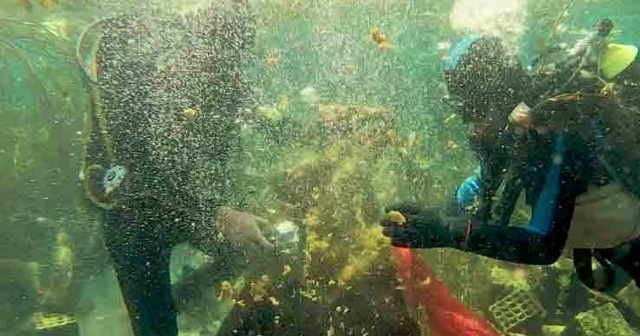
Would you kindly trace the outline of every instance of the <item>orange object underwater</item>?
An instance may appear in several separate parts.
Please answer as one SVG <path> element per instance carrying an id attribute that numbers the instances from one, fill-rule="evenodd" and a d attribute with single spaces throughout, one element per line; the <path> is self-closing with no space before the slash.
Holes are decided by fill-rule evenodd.
<path id="1" fill-rule="evenodd" d="M 492 325 L 463 304 L 460 300 L 451 294 L 447 286 L 441 281 L 432 276 L 428 265 L 422 260 L 410 248 L 394 248 L 394 254 L 398 273 L 406 289 L 406 297 L 412 307 L 418 311 L 424 311 L 426 315 L 425 324 L 429 326 L 431 336 L 501 336 Z"/>

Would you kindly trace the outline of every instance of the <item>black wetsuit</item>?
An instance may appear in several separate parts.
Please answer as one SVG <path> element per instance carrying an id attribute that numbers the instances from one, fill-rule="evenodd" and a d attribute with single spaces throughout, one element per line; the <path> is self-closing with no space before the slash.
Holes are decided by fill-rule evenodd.
<path id="1" fill-rule="evenodd" d="M 494 191 L 506 175 L 505 187 L 492 216 L 472 216 L 471 225 L 458 235 L 460 242 L 457 248 L 489 257 L 517 263 L 547 265 L 556 261 L 565 249 L 577 197 L 585 193 L 589 186 L 601 186 L 615 182 L 621 183 L 627 191 L 639 197 L 636 178 L 638 163 L 635 159 L 626 157 L 621 148 L 606 145 L 607 133 L 619 125 L 603 125 L 598 113 L 610 113 L 607 108 L 622 108 L 617 105 L 591 103 L 586 100 L 555 107 L 547 116 L 575 115 L 571 120 L 561 120 L 569 126 L 566 131 L 555 131 L 545 135 L 541 135 L 530 129 L 516 136 L 524 140 L 514 146 L 514 140 L 510 138 L 506 153 L 500 153 L 499 149 L 479 149 L 482 170 L 489 173 L 477 179 L 483 186 L 475 190 L 481 195 L 482 189 L 488 185 Z M 594 287 L 591 271 L 591 258 L 592 251 L 599 261 L 619 264 L 640 286 L 640 239 L 634 239 L 615 248 L 593 250 L 581 249 L 574 250 L 574 261 L 580 277 L 587 285 Z M 517 198 L 525 192 L 527 204 L 532 207 L 532 220 L 528 223 L 509 223 Z M 452 215 L 460 215 L 462 210 L 457 196 L 448 210 Z M 628 72 L 637 70 L 631 66 L 625 74 L 625 85 L 636 91 L 638 86 L 629 80 Z M 603 166 L 603 161 L 611 164 L 608 168 Z M 518 152 L 526 153 L 518 158 Z M 506 140 L 508 131 L 503 136 Z"/>
<path id="2" fill-rule="evenodd" d="M 531 113 L 537 124 L 552 126 L 556 131 L 544 136 L 530 129 L 515 135 L 513 125 L 499 132 L 499 145 L 475 146 L 480 158 L 483 173 L 477 180 L 483 186 L 476 190 L 481 201 L 479 214 L 472 216 L 471 222 L 476 222 L 459 235 L 463 241 L 458 247 L 467 251 L 502 260 L 525 264 L 550 264 L 556 261 L 565 249 L 577 197 L 586 192 L 589 186 L 600 186 L 615 182 L 622 184 L 627 191 L 640 198 L 638 166 L 640 162 L 607 143 L 608 133 L 625 126 L 615 119 L 599 117 L 615 114 L 611 109 L 636 109 L 639 93 L 640 63 L 637 59 L 615 78 L 617 99 L 602 99 L 600 79 L 586 78 L 572 80 L 575 68 L 571 67 L 557 75 L 531 78 L 516 70 L 514 76 L 508 74 L 507 86 L 515 88 L 516 102 L 523 101 L 535 109 Z M 640 285 L 640 240 L 636 239 L 616 248 L 597 250 L 596 255 L 622 266 Z M 509 224 L 516 201 L 523 191 L 528 205 L 533 208 L 531 223 Z M 576 267 L 583 281 L 590 282 L 591 259 L 581 258 L 592 252 L 584 250 L 574 250 Z M 583 94 L 580 99 L 547 103 L 550 96 L 566 92 Z M 497 205 L 491 215 L 491 199 L 506 174 L 505 188 Z M 459 213 L 458 198 L 449 209 Z M 559 147 L 557 140 L 563 138 L 564 145 Z M 501 148 L 500 140 L 509 144 Z M 512 111 L 514 106 L 509 106 L 505 111 Z M 611 164 L 605 168 L 603 162 Z M 588 267 L 579 263 L 589 263 Z M 563 159 L 557 162 L 559 155 Z"/>
<path id="3" fill-rule="evenodd" d="M 477 128 L 471 135 L 471 145 L 481 161 L 481 188 L 474 187 L 479 205 L 470 215 L 460 207 L 456 196 L 442 212 L 430 208 L 419 210 L 407 203 L 389 207 L 414 217 L 406 225 L 398 226 L 386 218 L 382 220 L 383 233 L 391 238 L 394 245 L 423 248 L 436 247 L 451 247 L 501 260 L 524 264 L 548 265 L 556 261 L 565 249 L 577 198 L 586 192 L 589 186 L 601 186 L 613 182 L 621 184 L 626 191 L 640 197 L 638 173 L 640 159 L 611 144 L 600 143 L 609 136 L 628 143 L 635 140 L 622 137 L 615 130 L 625 126 L 621 121 L 601 116 L 617 116 L 613 112 L 625 108 L 637 108 L 639 68 L 636 62 L 616 78 L 617 99 L 609 99 L 601 93 L 602 87 L 598 78 L 573 80 L 574 68 L 569 68 L 560 75 L 532 79 L 518 67 L 506 66 L 503 57 L 489 41 L 482 39 L 471 44 L 473 51 L 484 57 L 462 57 L 446 71 L 445 78 L 456 103 L 455 107 L 465 123 L 472 122 Z M 595 250 L 599 259 L 620 265 L 640 284 L 640 238 L 610 249 Z M 536 126 L 547 124 L 549 132 L 544 135 L 530 128 L 510 124 L 508 117 L 520 102 L 526 102 Z M 530 223 L 510 223 L 516 200 L 523 191 L 528 203 L 534 210 Z M 577 249 L 576 268 L 582 280 L 591 286 L 591 258 L 582 258 L 594 251 Z M 505 188 L 494 210 L 493 200 L 499 187 L 504 182 Z M 604 169 L 602 161 L 610 162 L 614 168 Z M 564 93 L 571 93 L 561 99 L 548 99 Z M 477 76 L 478 72 L 488 76 Z"/>
<path id="4" fill-rule="evenodd" d="M 529 163 L 528 170 L 532 176 L 527 182 L 532 188 L 536 195 L 527 200 L 535 207 L 531 223 L 523 225 L 505 225 L 497 220 L 480 224 L 479 219 L 471 220 L 472 225 L 471 230 L 464 234 L 464 250 L 502 260 L 526 264 L 549 264 L 555 262 L 562 252 L 568 233 L 577 196 L 586 191 L 587 183 L 584 172 L 590 158 L 585 152 L 567 151 L 568 143 L 577 140 L 565 134 L 546 145 L 545 154 L 539 156 L 548 158 Z M 458 201 L 456 198 L 448 211 L 450 215 L 461 215 L 461 209 L 457 207 Z"/>
<path id="5" fill-rule="evenodd" d="M 527 201 L 533 209 L 531 221 L 527 223 L 506 223 L 504 218 L 489 222 L 470 221 L 468 230 L 458 235 L 460 241 L 456 248 L 501 260 L 532 265 L 548 265 L 555 262 L 563 253 L 571 224 L 577 197 L 587 191 L 587 187 L 594 182 L 594 175 L 598 174 L 594 155 L 595 147 L 576 134 L 562 133 L 552 142 L 555 149 L 551 150 L 538 147 L 537 157 L 547 159 L 535 160 L 526 164 L 521 183 L 527 195 Z M 594 250 L 596 258 L 601 258 L 620 266 L 640 285 L 640 239 L 635 239 L 615 248 Z M 591 250 L 577 249 L 574 252 L 574 261 L 581 280 L 591 287 L 606 287 L 607 284 L 595 284 L 591 272 Z M 461 208 L 456 208 L 450 213 L 460 215 Z M 518 197 L 518 192 L 507 197 Z M 505 202 L 515 203 L 516 199 L 512 199 Z M 605 183 L 610 183 L 612 179 L 608 178 Z"/>
<path id="6" fill-rule="evenodd" d="M 175 16 L 164 18 L 156 14 L 148 17 L 123 17 L 105 21 L 102 25 L 102 35 L 96 54 L 96 78 L 93 84 L 94 112 L 94 130 L 86 160 L 91 164 L 99 164 L 107 168 L 114 165 L 123 166 L 127 172 L 122 183 L 115 192 L 117 203 L 104 213 L 104 235 L 136 336 L 177 336 L 176 310 L 171 288 L 169 266 L 171 252 L 176 243 L 189 242 L 210 254 L 224 258 L 229 250 L 227 245 L 218 243 L 214 222 L 218 208 L 222 204 L 227 183 L 226 166 L 229 148 L 233 144 L 236 113 L 246 97 L 246 86 L 242 79 L 242 66 L 252 35 L 245 7 L 238 6 L 231 9 L 205 9 L 182 18 Z"/>

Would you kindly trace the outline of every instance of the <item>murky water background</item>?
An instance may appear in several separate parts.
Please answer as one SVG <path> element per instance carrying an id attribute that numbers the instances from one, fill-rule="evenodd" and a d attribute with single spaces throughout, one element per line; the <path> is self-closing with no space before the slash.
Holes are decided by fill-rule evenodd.
<path id="1" fill-rule="evenodd" d="M 441 63 L 455 39 L 471 31 L 501 35 L 526 65 L 545 44 L 576 40 L 600 18 L 613 19 L 615 39 L 628 44 L 640 41 L 638 1 L 555 1 L 495 0 L 491 1 L 335 0 L 331 1 L 258 0 L 248 2 L 255 16 L 256 37 L 245 72 L 251 93 L 235 121 L 240 134 L 230 150 L 231 173 L 226 203 L 249 210 L 275 223 L 291 219 L 305 228 L 306 240 L 300 266 L 286 260 L 273 266 L 260 260 L 201 285 L 199 296 L 181 298 L 180 335 L 213 335 L 218 330 L 243 330 L 236 303 L 219 301 L 222 281 L 233 283 L 240 294 L 268 273 L 275 285 L 287 282 L 287 267 L 300 268 L 298 288 L 327 317 L 317 335 L 368 335 L 392 333 L 386 326 L 414 316 L 402 303 L 387 244 L 380 236 L 376 221 L 383 206 L 397 199 L 436 202 L 455 189 L 476 164 L 467 146 L 461 122 L 441 100 L 445 93 Z M 134 16 L 181 15 L 206 5 L 209 1 L 4 0 L 0 5 L 0 213 L 0 335 L 33 334 L 36 313 L 57 313 L 77 320 L 81 335 L 131 335 L 130 328 L 112 268 L 106 255 L 98 216 L 83 194 L 80 179 L 85 135 L 84 120 L 90 99 L 79 63 L 86 69 L 92 65 L 100 20 L 132 12 Z M 614 299 L 595 296 L 582 288 L 564 259 L 552 267 L 519 267 L 457 252 L 436 250 L 423 253 L 437 273 L 464 302 L 478 311 L 502 331 L 541 336 L 542 326 L 570 326 L 576 314 L 589 312 L 612 321 L 624 317 L 637 331 L 640 311 L 639 290 L 631 287 Z M 172 273 L 176 284 L 187 273 L 211 262 L 205 255 L 185 245 L 174 250 Z M 500 304 L 512 299 L 523 304 L 507 322 L 496 311 L 516 308 Z M 375 29 L 387 36 L 384 45 L 370 37 Z M 416 320 L 404 324 L 419 335 Z M 286 297 L 273 297 L 283 306 L 288 305 Z"/>

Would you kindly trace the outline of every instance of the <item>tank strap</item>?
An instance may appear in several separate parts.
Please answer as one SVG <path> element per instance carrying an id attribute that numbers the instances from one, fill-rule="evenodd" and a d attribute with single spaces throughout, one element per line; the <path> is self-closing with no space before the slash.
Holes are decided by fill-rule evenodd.
<path id="1" fill-rule="evenodd" d="M 90 58 L 90 67 L 85 67 L 77 47 L 77 63 L 80 68 L 85 88 L 90 96 L 84 115 L 84 148 L 81 179 L 85 195 L 89 198 L 94 205 L 103 209 L 112 209 L 117 202 L 115 190 L 107 190 L 103 184 L 104 179 L 110 168 L 115 166 L 114 155 L 112 150 L 110 134 L 100 101 L 100 88 L 97 82 L 97 67 L 95 53 Z M 102 26 L 98 24 L 93 24 L 80 37 L 81 44 L 91 28 Z M 101 36 L 96 40 L 97 45 L 101 42 Z"/>

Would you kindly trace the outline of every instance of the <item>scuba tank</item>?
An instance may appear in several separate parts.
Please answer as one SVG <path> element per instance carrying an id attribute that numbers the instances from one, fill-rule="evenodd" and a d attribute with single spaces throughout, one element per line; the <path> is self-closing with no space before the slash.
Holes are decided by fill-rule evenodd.
<path id="1" fill-rule="evenodd" d="M 612 21 L 608 19 L 604 19 L 596 23 L 591 31 L 585 36 L 577 41 L 569 48 L 552 48 L 546 56 L 545 54 L 546 61 L 537 69 L 533 75 L 539 78 L 539 84 L 537 85 L 547 87 L 547 91 L 543 95 L 543 99 L 532 109 L 535 111 L 539 104 L 547 102 L 550 97 L 553 97 L 568 90 L 573 81 L 586 71 L 597 74 L 597 70 L 598 60 L 602 50 L 608 45 L 606 39 L 609 35 L 613 27 Z M 531 69 L 539 63 L 542 58 L 539 58 L 534 61 L 533 65 L 529 67 Z"/>
<path id="2" fill-rule="evenodd" d="M 550 144 L 544 145 L 546 136 L 540 135 L 531 127 L 533 122 L 542 125 L 560 115 L 552 105 L 570 103 L 582 98 L 576 87 L 582 81 L 574 80 L 581 77 L 584 72 L 590 70 L 596 74 L 599 57 L 602 50 L 608 46 L 606 39 L 614 26 L 611 20 L 605 19 L 600 21 L 584 36 L 568 47 L 551 50 L 542 57 L 537 58 L 529 69 L 538 65 L 538 69 L 531 74 L 534 79 L 533 84 L 523 102 L 517 106 L 508 117 L 510 121 L 502 131 L 500 143 L 489 148 L 474 148 L 483 155 L 483 194 L 480 198 L 481 202 L 475 217 L 483 222 L 496 220 L 501 225 L 508 225 L 518 198 L 522 191 L 526 189 L 527 203 L 531 204 L 535 203 L 536 195 L 540 192 L 539 188 L 525 188 L 525 185 L 537 185 L 544 182 L 532 176 L 524 163 L 533 160 L 539 163 L 540 167 L 545 167 L 546 156 L 544 153 L 551 148 Z M 504 187 L 499 200 L 494 206 L 491 197 L 502 186 Z M 507 156 L 496 155 L 502 147 Z M 525 119 L 527 125 L 522 124 Z"/>
<path id="3" fill-rule="evenodd" d="M 638 53 L 638 48 L 633 45 L 627 45 L 612 43 L 608 38 L 613 27 L 612 21 L 608 19 L 603 19 L 597 23 L 592 31 L 584 38 L 576 42 L 574 46 L 568 51 L 568 56 L 562 68 L 569 69 L 578 67 L 581 65 L 586 68 L 595 68 L 595 74 L 599 77 L 605 80 L 611 80 L 627 68 L 635 59 Z"/>
<path id="4" fill-rule="evenodd" d="M 571 120 L 583 125 L 592 124 L 596 126 L 584 129 L 595 133 L 594 158 L 599 160 L 614 180 L 621 181 L 616 171 L 609 165 L 602 155 L 604 132 L 601 118 L 596 107 L 610 100 L 613 94 L 614 79 L 635 61 L 639 50 L 636 46 L 611 43 L 608 38 L 613 27 L 613 22 L 607 18 L 598 22 L 590 32 L 571 47 L 562 51 L 561 59 L 550 66 L 544 64 L 537 73 L 543 85 L 548 85 L 547 91 L 537 103 L 527 111 L 528 117 L 542 124 L 548 121 L 550 125 L 558 126 L 553 119 L 561 122 Z M 581 248 L 573 250 L 573 261 L 577 276 L 585 286 L 595 291 L 609 293 L 615 292 L 631 280 L 620 271 L 610 257 L 615 254 L 616 249 L 601 249 Z M 597 262 L 601 273 L 599 277 L 594 274 L 593 259 Z M 571 125 L 571 121 L 564 126 Z"/>

